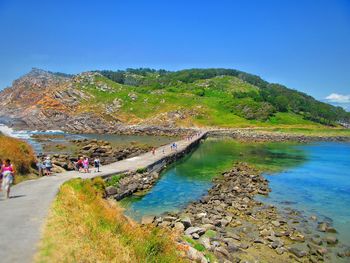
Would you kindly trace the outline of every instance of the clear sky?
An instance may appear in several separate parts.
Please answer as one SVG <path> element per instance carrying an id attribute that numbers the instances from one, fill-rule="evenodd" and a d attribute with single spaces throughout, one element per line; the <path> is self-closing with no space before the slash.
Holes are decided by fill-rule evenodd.
<path id="1" fill-rule="evenodd" d="M 341 100 L 350 102 L 350 0 L 257 0 L 253 1 L 215 0 L 210 1 L 198 0 L 154 1 L 150 0 L 80 1 L 70 1 L 0 0 L 0 89 L 9 86 L 14 79 L 27 72 L 34 66 L 48 70 L 73 73 L 96 69 L 124 69 L 128 67 L 147 67 L 173 70 L 198 67 L 222 67 L 238 69 L 259 75 L 269 81 L 281 83 L 289 87 L 303 91 L 319 99 L 323 99 L 333 93 L 340 95 Z M 331 96 L 332 100 L 339 102 L 339 96 Z"/>

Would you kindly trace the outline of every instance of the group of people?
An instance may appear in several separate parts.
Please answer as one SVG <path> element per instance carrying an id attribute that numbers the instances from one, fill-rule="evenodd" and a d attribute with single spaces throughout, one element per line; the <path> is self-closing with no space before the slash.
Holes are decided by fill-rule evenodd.
<path id="1" fill-rule="evenodd" d="M 45 156 L 40 156 L 42 157 L 38 157 L 36 165 L 39 173 L 39 176 L 45 176 L 43 175 L 50 176 L 52 173 L 52 167 L 53 167 L 51 159 L 49 156 L 43 157 Z"/>
<path id="2" fill-rule="evenodd" d="M 184 136 L 184 140 L 189 141 L 191 141 L 193 138 L 198 137 L 199 137 L 201 133 L 199 132 L 195 132 L 197 133 L 192 133 L 188 135 Z"/>
<path id="3" fill-rule="evenodd" d="M 10 160 L 8 158 L 2 162 L 0 173 L 0 179 L 1 187 L 0 191 L 6 191 L 6 197 L 9 198 L 10 196 L 10 190 L 11 186 L 14 182 L 15 178 L 15 169 Z M 36 164 L 40 176 L 51 176 L 52 170 L 53 165 L 50 156 L 39 156 Z M 88 173 L 90 172 L 89 168 L 90 168 L 89 157 L 80 157 L 74 164 L 76 170 L 80 172 Z M 94 172 L 100 172 L 101 163 L 99 157 L 95 157 L 93 162 Z M 192 135 L 186 136 L 185 140 L 191 140 L 195 136 L 199 136 L 200 133 Z M 177 150 L 178 145 L 175 142 L 171 144 L 171 150 Z M 156 150 L 154 146 L 152 149 L 152 154 L 155 155 Z M 163 147 L 163 154 L 165 153 Z"/>
<path id="4" fill-rule="evenodd" d="M 75 161 L 75 169 L 80 172 L 88 173 L 90 172 L 89 168 L 90 166 L 89 162 L 89 158 L 87 157 L 80 157 L 76 163 Z M 100 172 L 101 163 L 99 157 L 95 157 L 94 162 L 93 160 L 93 165 L 95 170 L 93 171 L 97 172 Z"/>
<path id="5" fill-rule="evenodd" d="M 14 182 L 15 178 L 15 169 L 13 165 L 11 163 L 10 159 L 7 159 L 2 162 L 0 173 L 0 177 L 1 187 L 0 191 L 4 191 L 7 199 L 10 198 L 10 190 L 11 186 Z"/>

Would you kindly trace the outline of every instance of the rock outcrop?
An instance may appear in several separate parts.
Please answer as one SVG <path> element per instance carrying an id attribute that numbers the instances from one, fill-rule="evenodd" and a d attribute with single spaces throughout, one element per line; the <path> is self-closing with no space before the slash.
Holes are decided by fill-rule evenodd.
<path id="1" fill-rule="evenodd" d="M 60 129 L 73 132 L 103 132 L 111 128 L 111 123 L 118 123 L 116 119 L 110 118 L 107 120 L 105 116 L 92 111 L 82 109 L 83 102 L 91 99 L 91 94 L 85 92 L 81 87 L 82 83 L 88 82 L 96 73 L 83 74 L 82 76 L 78 75 L 74 77 L 63 76 L 38 69 L 33 69 L 29 73 L 14 81 L 12 87 L 7 88 L 0 92 L 0 118 L 15 125 L 20 124 L 20 127 L 37 130 Z"/>
<path id="2" fill-rule="evenodd" d="M 56 172 L 67 170 L 73 170 L 76 168 L 74 164 L 78 159 L 80 157 L 88 157 L 91 163 L 95 157 L 99 157 L 101 164 L 104 165 L 121 160 L 132 157 L 137 156 L 150 150 L 152 147 L 148 145 L 140 145 L 136 144 L 125 147 L 113 147 L 110 142 L 94 139 L 81 139 L 77 140 L 73 140 L 70 142 L 77 147 L 76 152 L 71 154 L 52 154 L 52 161 L 55 166 L 65 170 L 57 170 Z"/>

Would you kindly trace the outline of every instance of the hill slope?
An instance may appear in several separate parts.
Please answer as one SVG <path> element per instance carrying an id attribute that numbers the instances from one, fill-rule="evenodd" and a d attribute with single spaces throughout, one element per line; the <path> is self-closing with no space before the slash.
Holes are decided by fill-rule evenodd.
<path id="1" fill-rule="evenodd" d="M 103 71 L 87 72 L 72 76 L 60 73 L 53 73 L 37 69 L 32 71 L 15 81 L 12 86 L 0 92 L 0 119 L 14 119 L 20 121 L 30 128 L 39 129 L 60 129 L 79 132 L 111 132 L 119 125 L 154 125 L 168 127 L 216 126 L 220 127 L 279 126 L 302 126 L 319 127 L 323 125 L 336 125 L 338 121 L 349 122 L 350 114 L 339 108 L 320 102 L 305 94 L 277 84 L 271 84 L 256 76 L 235 70 L 223 69 L 196 69 L 171 72 L 162 70 L 140 69 L 129 69 L 125 71 Z"/>

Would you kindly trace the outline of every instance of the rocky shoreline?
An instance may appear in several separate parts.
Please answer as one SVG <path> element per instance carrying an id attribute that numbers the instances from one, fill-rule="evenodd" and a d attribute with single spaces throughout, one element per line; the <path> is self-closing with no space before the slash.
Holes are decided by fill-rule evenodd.
<path id="1" fill-rule="evenodd" d="M 99 157 L 102 165 L 108 164 L 128 158 L 134 157 L 146 152 L 150 151 L 152 147 L 148 145 L 139 144 L 135 143 L 123 148 L 117 147 L 112 146 L 110 142 L 101 140 L 93 139 L 78 139 L 76 140 L 70 140 L 71 147 L 74 146 L 74 150 L 73 153 L 62 153 L 52 154 L 52 162 L 54 166 L 53 172 L 60 172 L 73 170 L 75 169 L 74 164 L 78 159 L 80 157 L 88 157 L 92 161 L 94 157 Z M 60 148 L 65 146 L 59 145 L 54 146 Z"/>
<path id="2" fill-rule="evenodd" d="M 303 143 L 307 142 L 324 141 L 333 141 L 333 142 L 337 141 L 341 142 L 350 141 L 350 136 L 326 136 L 304 135 L 292 134 L 276 132 L 257 131 L 253 129 L 220 129 L 216 130 L 208 130 L 208 136 L 213 137 L 228 137 L 242 141 L 253 142 L 278 142 L 291 141 Z"/>
<path id="3" fill-rule="evenodd" d="M 112 198 L 118 201 L 137 192 L 143 192 L 151 189 L 156 182 L 159 178 L 159 173 L 155 172 L 138 171 L 134 173 L 127 173 L 113 176 L 106 179 L 108 185 L 105 190 L 107 198 Z"/>
<path id="4" fill-rule="evenodd" d="M 225 136 L 240 140 L 248 140 L 252 142 L 271 141 L 279 142 L 286 141 L 308 142 L 313 141 L 350 141 L 350 136 L 323 136 L 309 135 L 293 134 L 270 131 L 262 131 L 252 128 L 199 128 L 179 127 L 175 127 L 147 125 L 127 125 L 122 123 L 106 124 L 96 123 L 86 120 L 85 122 L 91 124 L 91 127 L 86 127 L 83 120 L 82 125 L 71 125 L 64 127 L 50 127 L 50 129 L 59 129 L 65 132 L 80 134 L 86 133 L 130 135 L 143 135 L 166 136 L 187 136 L 199 132 L 206 131 L 210 137 L 221 137 Z M 46 126 L 25 126 L 21 120 L 15 119 L 6 119 L 0 116 L 0 122 L 12 128 L 25 129 L 45 130 Z"/>
<path id="5" fill-rule="evenodd" d="M 187 256 L 192 260 L 199 262 L 207 262 L 212 254 L 218 262 L 309 262 L 346 262 L 350 256 L 350 248 L 339 243 L 336 235 L 336 231 L 329 222 L 320 222 L 316 217 L 306 218 L 297 211 L 291 209 L 285 212 L 279 211 L 276 207 L 264 204 L 254 199 L 257 194 L 265 195 L 269 193 L 268 181 L 256 170 L 244 163 L 239 163 L 231 170 L 214 179 L 213 186 L 201 200 L 191 203 L 179 213 L 169 213 L 159 217 L 151 216 L 145 216 L 142 220 L 141 224 L 153 224 L 158 227 L 170 228 L 184 236 L 179 242 L 191 249 L 187 249 Z"/>

